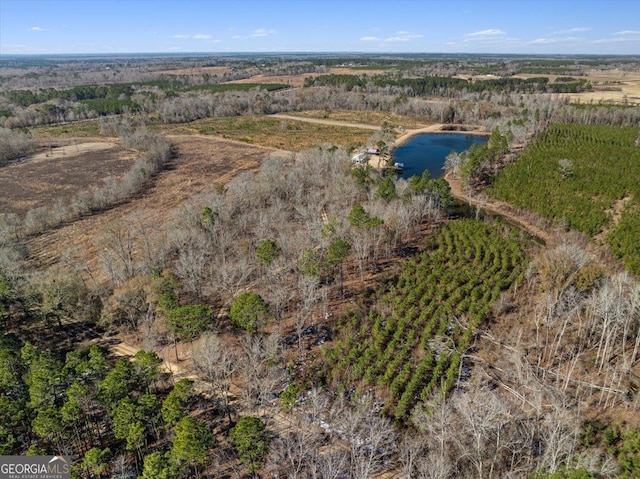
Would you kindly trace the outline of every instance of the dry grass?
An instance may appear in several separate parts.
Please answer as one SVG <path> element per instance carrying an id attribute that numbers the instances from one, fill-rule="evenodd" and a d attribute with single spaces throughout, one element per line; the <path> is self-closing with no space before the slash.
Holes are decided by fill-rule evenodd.
<path id="1" fill-rule="evenodd" d="M 405 129 L 420 129 L 430 125 L 415 118 L 379 111 L 355 111 L 341 110 L 335 111 L 313 110 L 287 113 L 288 115 L 306 118 L 324 119 L 352 123 L 358 123 L 381 126 L 385 123 L 393 128 L 401 127 Z"/>
<path id="2" fill-rule="evenodd" d="M 36 136 L 40 138 L 46 138 L 68 136 L 83 138 L 97 137 L 102 136 L 100 129 L 98 120 L 85 120 L 62 125 L 44 126 L 31 128 L 30 131 Z"/>
<path id="3" fill-rule="evenodd" d="M 246 79 L 232 81 L 228 83 L 266 83 L 287 84 L 293 87 L 302 87 L 304 83 L 305 78 L 313 78 L 327 74 L 356 75 L 366 74 L 371 75 L 381 74 L 387 72 L 384 70 L 349 68 L 331 68 L 327 73 L 306 73 L 295 75 L 269 75 L 259 74 Z"/>
<path id="4" fill-rule="evenodd" d="M 629 72 L 617 69 L 607 70 L 602 70 L 595 69 L 588 71 L 586 76 L 575 77 L 582 79 L 586 79 L 593 85 L 594 91 L 574 94 L 560 94 L 569 98 L 571 102 L 582 103 L 598 103 L 625 104 L 640 105 L 640 72 Z M 523 74 L 514 76 L 518 78 L 547 77 L 552 82 L 560 75 L 544 75 Z"/>
<path id="5" fill-rule="evenodd" d="M 338 125 L 330 125 L 263 116 L 244 116 L 240 117 L 211 118 L 199 120 L 164 131 L 170 134 L 196 134 L 216 136 L 249 144 L 254 144 L 281 150 L 294 151 L 299 151 L 329 144 L 343 147 L 348 149 L 364 145 L 372 134 L 371 129 L 349 128 Z"/>
<path id="6" fill-rule="evenodd" d="M 49 148 L 24 160 L 0 169 L 0 191 L 4 192 L 0 198 L 0 212 L 23 214 L 30 209 L 43 206 L 50 207 L 59 199 L 68 199 L 92 187 L 101 186 L 107 176 L 120 176 L 127 172 L 138 155 L 135 151 L 130 150 L 109 142 L 90 142 Z"/>
<path id="7" fill-rule="evenodd" d="M 155 231 L 167 222 L 171 212 L 177 209 L 190 197 L 199 193 L 214 184 L 225 184 L 238 172 L 258 169 L 263 159 L 271 154 L 272 150 L 211 138 L 189 136 L 187 137 L 171 137 L 174 155 L 166 170 L 150 181 L 145 189 L 129 201 L 97 214 L 90 216 L 39 235 L 28 240 L 29 262 L 36 269 L 46 268 L 58 262 L 64 251 L 70 249 L 74 251 L 74 255 L 82 261 L 87 261 L 94 272 L 99 268 L 98 261 L 100 248 L 96 240 L 107 227 L 135 213 L 140 223 L 150 231 Z M 96 163 L 107 154 L 117 150 L 108 150 L 97 153 L 93 158 Z M 84 173 L 79 175 L 88 178 L 92 168 L 85 166 Z M 66 169 L 65 161 L 70 162 L 68 158 L 61 160 L 60 169 Z M 8 197 L 15 201 L 14 195 Z"/>
<path id="8" fill-rule="evenodd" d="M 95 142 L 86 142 L 80 143 L 76 142 L 70 145 L 53 147 L 48 148 L 25 159 L 24 161 L 31 164 L 38 162 L 64 158 L 66 157 L 71 158 L 87 153 L 109 150 L 117 146 L 115 143 L 93 141 Z"/>
<path id="9" fill-rule="evenodd" d="M 630 72 L 617 69 L 607 70 L 592 69 L 584 76 L 549 74 L 517 74 L 512 78 L 530 79 L 528 78 L 543 77 L 548 78 L 551 83 L 555 82 L 558 77 L 572 76 L 578 79 L 583 79 L 588 81 L 592 84 L 594 91 L 572 94 L 558 94 L 569 99 L 573 103 L 602 103 L 628 105 L 640 105 L 640 72 Z M 455 75 L 455 78 L 471 79 L 478 81 L 498 78 L 494 75 Z"/>

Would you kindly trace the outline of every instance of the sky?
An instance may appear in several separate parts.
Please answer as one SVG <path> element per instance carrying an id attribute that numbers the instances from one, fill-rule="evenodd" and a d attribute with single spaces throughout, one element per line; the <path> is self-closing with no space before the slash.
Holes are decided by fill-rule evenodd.
<path id="1" fill-rule="evenodd" d="M 0 55 L 27 54 L 242 52 L 334 52 L 548 54 L 640 54 L 640 0 L 480 0 L 464 1 L 420 0 L 290 0 L 286 1 L 248 0 L 0 0 Z"/>

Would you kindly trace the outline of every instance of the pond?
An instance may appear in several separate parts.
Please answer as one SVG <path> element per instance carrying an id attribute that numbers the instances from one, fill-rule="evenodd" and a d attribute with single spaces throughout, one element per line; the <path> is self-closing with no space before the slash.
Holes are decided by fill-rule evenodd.
<path id="1" fill-rule="evenodd" d="M 407 142 L 395 149 L 393 153 L 393 161 L 404 164 L 402 177 L 406 179 L 415 175 L 419 176 L 428 169 L 432 178 L 441 178 L 444 174 L 443 166 L 447 155 L 453 150 L 460 152 L 467 150 L 472 144 L 485 143 L 489 140 L 487 136 L 446 133 L 427 133 L 414 136 Z"/>

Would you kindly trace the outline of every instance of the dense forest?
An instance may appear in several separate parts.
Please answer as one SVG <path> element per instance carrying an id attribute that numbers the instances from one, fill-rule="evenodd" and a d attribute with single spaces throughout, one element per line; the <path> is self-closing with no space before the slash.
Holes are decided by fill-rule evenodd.
<path id="1" fill-rule="evenodd" d="M 489 192 L 519 207 L 539 213 L 553 221 L 564 221 L 569 228 L 584 232 L 592 237 L 606 229 L 608 233 L 607 239 L 617 256 L 622 258 L 628 270 L 640 274 L 640 259 L 637 240 L 640 236 L 640 220 L 637 200 L 640 196 L 639 184 L 636 179 L 640 173 L 640 149 L 634 143 L 638 135 L 637 128 L 627 127 L 554 124 L 536 139 L 520 157 L 518 161 L 505 168 Z M 616 204 L 623 206 L 619 220 L 614 224 L 613 212 Z"/>
<path id="2" fill-rule="evenodd" d="M 84 169 L 100 170 L 99 179 L 67 186 L 55 195 L 43 186 L 37 207 L 9 194 L 0 221 L 0 454 L 66 454 L 73 459 L 72 478 L 284 477 L 291 478 L 595 478 L 640 477 L 640 274 L 639 224 L 640 107 L 630 102 L 576 103 L 573 97 L 607 87 L 591 71 L 634 72 L 638 58 L 567 58 L 452 56 L 231 55 L 73 58 L 6 57 L 0 60 L 0 177 L 7 187 L 25 180 L 10 173 L 60 160 L 59 169 L 71 168 L 75 157 Z M 390 163 L 399 137 L 422 130 L 484 133 L 488 141 L 445 159 L 446 178 L 434 179 L 428 171 L 406 180 L 372 161 L 358 166 L 350 160 L 357 151 L 375 150 Z M 103 150 L 80 151 L 82 145 L 109 144 L 109 155 L 129 155 L 116 170 Z"/>
<path id="3" fill-rule="evenodd" d="M 366 89 L 369 84 L 380 87 L 397 87 L 403 89 L 412 96 L 436 95 L 447 96 L 454 92 L 462 91 L 475 92 L 487 92 L 491 91 L 529 93 L 543 92 L 566 93 L 575 93 L 591 88 L 586 80 L 569 77 L 562 77 L 550 85 L 548 77 L 536 77 L 527 79 L 515 78 L 490 79 L 474 82 L 465 79 L 440 76 L 417 78 L 395 78 L 388 76 L 376 76 L 372 78 L 345 74 L 343 75 L 323 75 L 305 80 L 305 86 L 342 86 L 348 90 L 359 89 Z"/>

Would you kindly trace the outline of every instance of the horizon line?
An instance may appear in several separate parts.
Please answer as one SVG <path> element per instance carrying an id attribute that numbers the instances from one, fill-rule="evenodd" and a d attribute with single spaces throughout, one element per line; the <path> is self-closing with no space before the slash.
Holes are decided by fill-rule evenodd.
<path id="1" fill-rule="evenodd" d="M 488 56 L 552 56 L 575 57 L 585 56 L 598 57 L 640 57 L 638 54 L 624 53 L 541 53 L 515 52 L 507 53 L 485 52 L 405 52 L 398 51 L 392 52 L 358 51 L 241 51 L 214 51 L 210 52 L 194 51 L 161 51 L 147 52 L 142 51 L 138 52 L 51 52 L 29 53 L 0 53 L 0 58 L 4 57 L 69 56 L 148 56 L 159 55 L 166 56 L 170 55 L 177 56 L 191 55 L 208 56 L 251 55 L 381 55 L 401 55 L 405 56 L 412 55 L 436 55 L 440 56 L 453 55 Z"/>

